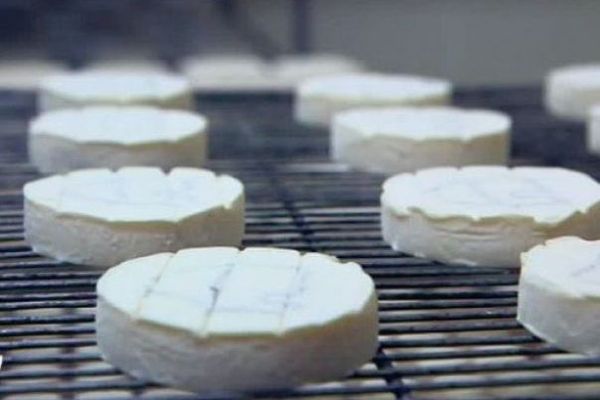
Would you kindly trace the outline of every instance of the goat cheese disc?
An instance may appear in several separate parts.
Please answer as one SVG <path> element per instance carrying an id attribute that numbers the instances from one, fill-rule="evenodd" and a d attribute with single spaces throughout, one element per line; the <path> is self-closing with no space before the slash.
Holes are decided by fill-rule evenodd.
<path id="1" fill-rule="evenodd" d="M 77 108 L 89 105 L 147 105 L 166 108 L 192 109 L 193 103 L 191 88 L 187 81 L 177 76 L 164 73 L 148 72 L 116 71 L 91 71 L 52 76 L 42 80 L 39 102 L 40 111 L 47 111 L 66 108 Z"/>
<path id="2" fill-rule="evenodd" d="M 123 72 L 138 73 L 142 72 L 145 73 L 149 72 L 154 73 L 163 73 L 168 71 L 166 65 L 162 62 L 160 60 L 148 58 L 115 58 L 113 59 L 99 59 L 85 65 L 84 70 L 88 72 L 92 71 L 97 72 Z"/>
<path id="3" fill-rule="evenodd" d="M 498 112 L 483 110 L 470 110 L 447 107 L 424 107 L 420 108 L 399 107 L 350 110 L 336 114 L 333 120 L 331 132 L 331 158 L 361 170 L 390 174 L 413 171 L 427 167 L 493 164 L 505 164 L 508 158 L 511 123 L 510 117 Z"/>
<path id="4" fill-rule="evenodd" d="M 24 187 L 24 220 L 26 240 L 36 252 L 61 260 L 79 264 L 98 266 L 111 266 L 131 258 L 166 251 L 174 251 L 191 246 L 240 245 L 244 230 L 244 197 L 243 186 L 238 180 L 226 175 L 215 175 L 212 171 L 190 168 L 176 168 L 167 174 L 158 168 L 142 167 L 126 167 L 113 172 L 107 169 L 93 169 L 76 171 L 63 175 L 56 175 L 27 183 Z"/>
<path id="5" fill-rule="evenodd" d="M 216 56 L 192 57 L 183 61 L 180 68 L 182 72 L 190 81 L 195 88 L 202 91 L 214 92 L 245 91 L 274 89 L 277 85 L 270 75 L 268 64 L 256 56 L 248 55 L 214 55 Z"/>
<path id="6" fill-rule="evenodd" d="M 352 108 L 376 106 L 411 106 L 442 105 L 447 103 L 451 95 L 451 84 L 444 80 L 416 76 L 368 73 L 353 73 L 311 78 L 304 81 L 297 87 L 295 99 L 295 114 L 296 120 L 307 125 L 328 126 L 334 114 L 341 111 Z"/>
<path id="7" fill-rule="evenodd" d="M 591 64 L 589 65 L 577 65 L 560 68 L 553 71 L 547 76 L 545 83 L 545 101 L 547 109 L 553 114 L 559 117 L 576 120 L 585 121 L 592 106 L 600 102 L 600 64 Z"/>
<path id="8" fill-rule="evenodd" d="M 565 169 L 544 167 L 527 167 L 509 168 L 497 166 L 474 166 L 459 169 L 450 167 L 429 169 L 394 176 L 385 182 L 381 199 L 383 238 L 396 250 L 440 261 L 478 266 L 518 266 L 520 253 L 550 238 L 566 235 L 574 235 L 590 239 L 600 238 L 600 185 L 590 177 L 582 173 Z"/>
<path id="9" fill-rule="evenodd" d="M 560 348 L 571 351 L 596 356 L 600 355 L 600 338 L 597 334 L 600 330 L 600 241 L 589 241 L 574 237 L 561 237 L 537 246 L 522 255 L 522 267 L 519 285 L 518 312 L 517 320 L 537 336 L 550 342 Z"/>
<path id="10" fill-rule="evenodd" d="M 0 62 L 0 87 L 16 90 L 34 90 L 38 88 L 41 79 L 50 76 L 62 73 L 67 69 L 66 66 L 58 62 L 46 60 L 4 60 Z"/>
<path id="11" fill-rule="evenodd" d="M 336 258 L 316 253 L 301 254 L 295 250 L 260 248 L 210 247 L 180 250 L 177 254 L 163 253 L 128 261 L 108 270 L 97 284 L 98 303 L 96 317 L 97 342 L 103 355 L 108 362 L 136 377 L 196 392 L 225 391 L 249 391 L 290 387 L 309 382 L 325 381 L 340 378 L 370 360 L 377 348 L 378 322 L 376 293 L 372 279 L 355 263 L 342 263 Z"/>
<path id="12" fill-rule="evenodd" d="M 177 166 L 186 166 L 199 167 L 205 163 L 207 148 L 207 119 L 197 114 L 181 110 L 168 110 L 144 106 L 117 107 L 113 106 L 92 106 L 79 109 L 60 110 L 47 112 L 32 120 L 29 127 L 29 153 L 32 163 L 41 171 L 45 173 L 65 172 L 76 169 L 101 167 L 114 168 L 125 166 L 156 166 L 167 170 Z"/>
<path id="13" fill-rule="evenodd" d="M 290 89 L 302 81 L 309 78 L 320 76 L 344 73 L 356 72 L 363 69 L 362 64 L 355 60 L 342 56 L 331 54 L 310 54 L 308 55 L 292 55 L 282 56 L 273 63 L 272 69 L 274 78 Z"/>

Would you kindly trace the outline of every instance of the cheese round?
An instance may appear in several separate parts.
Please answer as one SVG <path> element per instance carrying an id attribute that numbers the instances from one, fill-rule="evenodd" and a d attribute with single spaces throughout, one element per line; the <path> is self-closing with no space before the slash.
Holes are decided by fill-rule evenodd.
<path id="1" fill-rule="evenodd" d="M 34 90 L 38 88 L 41 79 L 64 72 L 67 68 L 62 63 L 46 60 L 5 60 L 0 62 L 0 87 L 13 90 Z"/>
<path id="2" fill-rule="evenodd" d="M 597 105 L 591 108 L 591 110 L 588 115 L 587 126 L 587 148 L 591 153 L 600 154 L 600 106 Z"/>
<path id="3" fill-rule="evenodd" d="M 271 89 L 276 88 L 277 84 L 270 75 L 268 64 L 258 57 L 250 55 L 223 55 L 219 56 L 192 57 L 183 61 L 180 67 L 182 74 L 186 76 L 197 90 L 212 92 L 246 91 Z"/>
<path id="4" fill-rule="evenodd" d="M 416 76 L 368 73 L 354 73 L 312 78 L 304 81 L 297 87 L 295 99 L 295 114 L 296 120 L 307 125 L 328 126 L 335 113 L 352 108 L 376 106 L 409 106 L 442 105 L 447 103 L 451 95 L 451 86 L 449 82 L 443 80 Z"/>
<path id="5" fill-rule="evenodd" d="M 147 105 L 165 108 L 191 109 L 193 105 L 193 100 L 191 88 L 187 81 L 177 76 L 163 73 L 122 71 L 92 71 L 74 73 L 54 76 L 43 79 L 40 88 L 39 107 L 41 111 L 68 108 L 77 108 L 89 105 Z"/>
<path id="6" fill-rule="evenodd" d="M 101 167 L 112 168 L 135 165 L 140 166 L 156 166 L 167 170 L 177 166 L 199 167 L 205 163 L 207 149 L 207 121 L 203 116 L 182 110 L 168 110 L 144 106 L 117 107 L 113 106 L 91 106 L 78 109 L 58 110 L 44 113 L 30 122 L 28 147 L 31 161 L 42 173 L 52 173 L 65 172 L 76 169 Z"/>
<path id="7" fill-rule="evenodd" d="M 333 159 L 343 162 L 357 169 L 373 172 L 391 174 L 438 166 L 454 166 L 492 164 L 505 164 L 508 158 L 511 123 L 511 118 L 501 113 L 484 110 L 470 110 L 446 107 L 424 107 L 420 108 L 399 107 L 395 108 L 376 108 L 345 111 L 334 115 L 331 131 L 331 155 Z"/>
<path id="8" fill-rule="evenodd" d="M 545 101 L 547 109 L 553 114 L 559 117 L 576 120 L 585 121 L 592 106 L 600 101 L 600 64 L 592 64 L 590 65 L 578 65 L 570 66 L 554 70 L 547 77 L 545 83 Z"/>
<path id="9" fill-rule="evenodd" d="M 394 176 L 385 182 L 381 199 L 383 238 L 396 250 L 444 262 L 497 267 L 518 266 L 520 253 L 550 238 L 567 235 L 574 235 L 591 239 L 600 238 L 600 185 L 590 177 L 582 173 L 561 168 L 531 167 L 512 168 L 487 166 L 475 166 L 458 169 L 449 167 L 428 169 Z"/>
<path id="10" fill-rule="evenodd" d="M 175 254 L 165 253 L 131 260 L 110 269 L 100 279 L 97 286 L 98 302 L 96 316 L 97 343 L 107 362 L 136 377 L 195 392 L 228 391 L 252 391 L 296 386 L 308 382 L 326 381 L 342 377 L 369 360 L 377 349 L 378 322 L 376 293 L 372 279 L 355 263 L 342 264 L 336 258 L 316 253 L 301 254 L 293 250 L 266 248 L 248 248 L 241 251 L 230 246 L 181 250 Z"/>
<path id="11" fill-rule="evenodd" d="M 600 338 L 597 334 L 600 330 L 600 241 L 589 241 L 574 237 L 561 237 L 537 246 L 522 255 L 521 259 L 522 267 L 519 285 L 518 310 L 517 320 L 537 336 L 565 350 L 596 356 L 600 355 Z"/>
<path id="12" fill-rule="evenodd" d="M 292 55 L 282 56 L 273 63 L 272 68 L 272 73 L 275 79 L 285 86 L 291 89 L 296 85 L 306 79 L 319 76 L 355 72 L 359 71 L 363 69 L 363 65 L 357 61 L 346 57 L 332 54 L 309 54 L 307 55 Z"/>
<path id="13" fill-rule="evenodd" d="M 218 175 L 206 170 L 190 168 L 175 168 L 167 175 L 158 168 L 142 167 L 127 167 L 114 172 L 107 169 L 80 170 L 63 175 L 57 175 L 27 183 L 24 187 L 24 220 L 26 240 L 35 251 L 62 261 L 93 266 L 111 266 L 131 258 L 166 251 L 174 251 L 191 246 L 240 245 L 244 230 L 244 195 L 242 183 L 230 176 Z"/>
<path id="14" fill-rule="evenodd" d="M 116 58 L 114 59 L 104 59 L 92 61 L 92 62 L 85 65 L 85 71 L 88 72 L 92 71 L 97 72 L 125 72 L 138 73 L 142 72 L 161 73 L 167 72 L 167 68 L 165 64 L 160 61 L 155 59 L 133 58 L 129 59 L 125 58 Z"/>

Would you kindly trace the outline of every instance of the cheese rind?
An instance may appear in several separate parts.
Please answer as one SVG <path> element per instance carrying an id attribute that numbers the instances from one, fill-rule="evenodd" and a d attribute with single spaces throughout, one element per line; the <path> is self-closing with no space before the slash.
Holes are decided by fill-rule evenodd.
<path id="1" fill-rule="evenodd" d="M 384 239 L 396 250 L 445 262 L 482 266 L 518 266 L 520 253 L 550 238 L 567 235 L 575 235 L 591 239 L 600 238 L 600 185 L 585 174 L 560 168 L 528 167 L 512 168 L 490 167 L 436 168 L 419 171 L 414 174 L 400 174 L 385 181 L 381 199 L 382 207 L 382 226 Z"/>
<path id="2" fill-rule="evenodd" d="M 470 110 L 448 107 L 425 107 L 419 108 L 398 107 L 351 110 L 336 114 L 333 120 L 331 131 L 331 155 L 333 159 L 343 162 L 355 168 L 371 172 L 391 174 L 438 166 L 491 165 L 504 165 L 508 159 L 511 123 L 510 117 L 498 112 L 486 110 Z"/>
<path id="3" fill-rule="evenodd" d="M 589 64 L 587 65 L 574 65 L 561 68 L 554 70 L 546 77 L 545 86 L 545 100 L 546 108 L 553 114 L 559 117 L 581 121 L 585 121 L 592 106 L 600 101 L 600 64 Z"/>
<path id="4" fill-rule="evenodd" d="M 96 320 L 98 345 L 107 361 L 134 376 L 183 389 L 200 392 L 221 391 L 250 391 L 290 387 L 309 382 L 324 381 L 342 377 L 371 358 L 377 347 L 378 318 L 376 296 L 372 279 L 355 263 L 343 264 L 334 259 L 319 255 L 304 255 L 292 250 L 260 248 L 242 250 L 222 248 L 187 249 L 171 255 L 166 262 L 164 254 L 126 262 L 107 271 L 97 285 L 98 301 Z M 132 292 L 137 296 L 137 307 L 132 307 Z"/>
<path id="5" fill-rule="evenodd" d="M 294 111 L 296 120 L 304 124 L 325 127 L 329 125 L 334 114 L 351 108 L 395 106 L 411 106 L 444 105 L 450 100 L 452 89 L 451 84 L 447 81 L 431 78 L 406 75 L 399 75 L 368 73 L 353 73 L 311 78 L 304 81 L 296 88 Z"/>
<path id="6" fill-rule="evenodd" d="M 165 171 L 178 166 L 199 167 L 205 163 L 207 148 L 207 120 L 203 116 L 186 111 L 161 109 L 141 106 L 118 107 L 108 106 L 95 106 L 78 109 L 52 111 L 43 114 L 30 122 L 28 147 L 31 161 L 42 173 L 61 173 L 77 169 L 106 167 L 113 169 L 129 165 L 162 167 Z"/>
<path id="7" fill-rule="evenodd" d="M 267 63 L 256 56 L 248 55 L 214 55 L 216 56 L 192 57 L 183 61 L 180 67 L 182 74 L 188 78 L 195 89 L 202 91 L 213 92 L 220 92 L 266 90 L 279 89 L 278 83 L 274 81 L 270 73 L 270 69 Z"/>
<path id="8" fill-rule="evenodd" d="M 517 318 L 527 329 L 537 336 L 563 349 L 595 356 L 600 355 L 600 340 L 597 335 L 600 328 L 600 241 L 589 241 L 574 237 L 560 237 L 541 244 L 522 254 L 521 259 L 522 266 L 519 287 L 519 296 Z"/>
<path id="9" fill-rule="evenodd" d="M 193 109 L 193 100 L 191 88 L 188 82 L 182 78 L 171 74 L 152 72 L 102 71 L 91 71 L 52 76 L 42 80 L 40 87 L 39 107 L 41 111 L 48 111 L 67 108 L 76 108 L 94 105 L 113 105 L 117 106 L 136 105 L 145 105 L 163 108 L 184 109 Z"/>
<path id="10" fill-rule="evenodd" d="M 175 251 L 184 247 L 219 245 L 240 245 L 244 230 L 244 196 L 242 183 L 229 176 L 218 176 L 210 171 L 190 168 L 175 168 L 168 175 L 156 168 L 144 167 L 127 167 L 114 172 L 101 169 L 82 170 L 42 179 L 26 184 L 24 188 L 25 204 L 25 237 L 29 244 L 38 252 L 61 260 L 85 265 L 110 266 L 131 258 L 166 251 Z"/>
<path id="11" fill-rule="evenodd" d="M 61 63 L 48 60 L 29 60 L 9 60 L 0 61 L 0 87 L 15 90 L 37 90 L 41 80 L 47 77 L 66 72 L 67 67 Z"/>

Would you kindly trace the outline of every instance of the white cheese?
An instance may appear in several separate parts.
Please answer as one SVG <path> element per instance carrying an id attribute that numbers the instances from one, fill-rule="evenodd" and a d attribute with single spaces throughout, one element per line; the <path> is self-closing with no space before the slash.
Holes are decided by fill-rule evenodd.
<path id="1" fill-rule="evenodd" d="M 58 62 L 46 60 L 5 60 L 0 62 L 0 88 L 15 90 L 36 90 L 41 80 L 47 77 L 65 72 L 68 67 Z"/>
<path id="2" fill-rule="evenodd" d="M 164 73 L 148 72 L 116 71 L 77 72 L 49 77 L 42 80 L 40 90 L 39 107 L 41 111 L 47 111 L 65 108 L 76 108 L 91 105 L 147 105 L 165 108 L 190 109 L 194 106 L 191 88 L 187 81 L 177 76 Z"/>
<path id="3" fill-rule="evenodd" d="M 346 57 L 332 54 L 299 54 L 283 56 L 276 59 L 271 67 L 273 77 L 284 87 L 291 89 L 301 82 L 306 79 L 320 76 L 344 73 L 357 72 L 363 70 L 363 65 L 357 61 Z"/>
<path id="4" fill-rule="evenodd" d="M 293 250 L 262 248 L 250 248 L 240 251 L 229 246 L 180 250 L 177 254 L 165 253 L 128 261 L 107 271 L 97 284 L 98 301 L 96 323 L 98 345 L 106 360 L 126 372 L 140 378 L 196 392 L 225 391 L 249 391 L 290 387 L 309 382 L 326 381 L 342 377 L 369 360 L 377 348 L 378 321 L 376 293 L 372 279 L 355 263 L 343 264 L 334 258 L 315 253 L 301 254 Z"/>
<path id="5" fill-rule="evenodd" d="M 585 121 L 592 106 L 600 101 L 600 64 L 592 64 L 588 65 L 576 65 L 560 68 L 553 71 L 546 77 L 545 86 L 545 101 L 547 109 L 556 116 L 574 120 Z"/>
<path id="6" fill-rule="evenodd" d="M 80 109 L 60 110 L 44 113 L 30 122 L 28 147 L 31 161 L 42 173 L 54 173 L 65 172 L 76 169 L 101 167 L 114 168 L 133 165 L 140 166 L 156 166 L 167 170 L 177 166 L 199 167 L 205 163 L 207 148 L 207 121 L 203 116 L 182 110 L 167 110 L 143 106 L 116 107 L 112 106 L 92 106 Z"/>
<path id="7" fill-rule="evenodd" d="M 561 237 L 537 246 L 522 255 L 522 267 L 519 288 L 518 311 L 518 320 L 535 335 L 546 340 L 563 349 L 595 356 L 600 355 L 600 338 L 597 334 L 600 330 L 600 241 L 588 241 L 574 237 Z"/>
<path id="8" fill-rule="evenodd" d="M 107 169 L 80 170 L 63 175 L 57 175 L 28 183 L 24 188 L 25 203 L 24 212 L 25 238 L 35 251 L 61 260 L 79 264 L 98 266 L 111 266 L 131 258 L 166 251 L 175 251 L 185 247 L 221 245 L 240 245 L 244 230 L 244 196 L 242 184 L 234 178 L 224 175 L 218 176 L 209 171 L 191 168 L 175 168 L 167 175 L 158 168 L 142 167 L 127 167 L 114 172 Z"/>
<path id="9" fill-rule="evenodd" d="M 334 114 L 341 111 L 353 108 L 377 106 L 411 106 L 442 105 L 447 103 L 450 99 L 452 88 L 449 82 L 438 79 L 406 75 L 366 73 L 353 73 L 311 78 L 304 81 L 297 87 L 295 98 L 295 117 L 298 122 L 309 125 L 328 126 Z"/>
<path id="10" fill-rule="evenodd" d="M 587 124 L 587 148 L 591 153 L 600 154 L 600 106 L 597 105 L 592 107 L 588 115 Z"/>
<path id="11" fill-rule="evenodd" d="M 269 65 L 258 57 L 250 55 L 213 55 L 215 56 L 193 57 L 189 58 L 183 61 L 180 66 L 181 71 L 191 82 L 195 89 L 200 91 L 213 92 L 244 91 L 263 90 L 274 89 L 278 87 L 277 83 L 271 77 Z"/>
<path id="12" fill-rule="evenodd" d="M 168 71 L 166 65 L 160 61 L 155 59 L 135 58 L 116 58 L 112 59 L 104 59 L 92 61 L 92 62 L 85 65 L 84 69 L 87 73 L 91 71 L 98 72 L 136 72 L 140 72 L 147 73 L 145 72 L 162 73 Z"/>
<path id="13" fill-rule="evenodd" d="M 331 158 L 361 170 L 389 174 L 413 171 L 427 167 L 496 164 L 505 164 L 508 158 L 511 123 L 510 117 L 498 112 L 483 110 L 470 110 L 447 107 L 397 107 L 350 110 L 335 114 L 331 129 Z"/>
<path id="14" fill-rule="evenodd" d="M 574 235 L 590 239 L 600 238 L 600 185 L 590 177 L 579 172 L 558 168 L 534 167 L 507 168 L 503 167 L 479 167 L 449 168 L 435 168 L 418 171 L 414 174 L 401 174 L 387 180 L 384 184 L 381 200 L 383 237 L 396 250 L 445 262 L 482 266 L 518 266 L 520 253 L 550 238 L 566 235 Z"/>

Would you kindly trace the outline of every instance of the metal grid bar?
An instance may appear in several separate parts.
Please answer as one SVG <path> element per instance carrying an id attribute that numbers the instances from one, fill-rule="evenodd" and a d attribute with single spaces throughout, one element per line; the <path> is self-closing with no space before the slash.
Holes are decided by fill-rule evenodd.
<path id="1" fill-rule="evenodd" d="M 291 121 L 290 96 L 266 95 L 258 96 L 204 96 L 198 99 L 198 109 L 209 116 L 212 125 L 211 148 L 213 169 L 238 176 L 246 185 L 248 200 L 246 245 L 274 246 L 326 252 L 344 259 L 360 262 L 376 282 L 380 305 L 380 350 L 371 362 L 345 380 L 325 385 L 312 385 L 281 393 L 258 393 L 256 397 L 378 398 L 387 399 L 597 399 L 600 388 L 600 359 L 564 353 L 528 334 L 515 320 L 517 270 L 450 266 L 393 252 L 380 238 L 378 208 L 381 177 L 348 170 L 327 160 L 327 134 L 299 127 Z M 60 263 L 36 254 L 23 242 L 21 185 L 37 176 L 25 156 L 25 122 L 33 112 L 33 97 L 29 94 L 0 93 L 0 353 L 5 354 L 5 365 L 0 374 L 0 397 L 11 399 L 213 399 L 245 397 L 213 394 L 205 396 L 187 394 L 128 378 L 101 360 L 95 344 L 93 318 L 95 300 L 94 283 L 102 271 Z M 561 165 L 582 170 L 600 178 L 600 160 L 585 154 L 583 146 L 583 126 L 555 120 L 545 115 L 540 104 L 540 92 L 534 89 L 492 90 L 461 91 L 456 97 L 457 104 L 505 110 L 515 118 L 514 164 Z"/>

